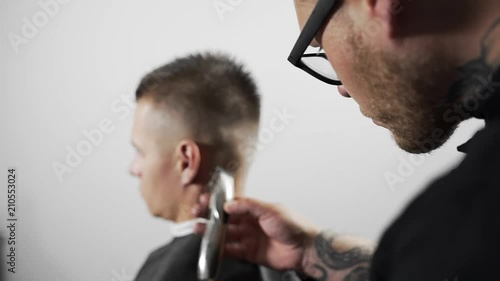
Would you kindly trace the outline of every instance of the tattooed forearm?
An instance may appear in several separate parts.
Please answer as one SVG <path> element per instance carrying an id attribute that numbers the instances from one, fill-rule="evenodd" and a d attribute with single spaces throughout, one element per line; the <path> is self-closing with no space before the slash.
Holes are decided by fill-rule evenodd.
<path id="1" fill-rule="evenodd" d="M 347 274 L 341 281 L 369 281 L 369 267 L 368 267 L 361 266 L 354 269 Z M 320 276 L 314 279 L 314 280 L 319 281 L 328 281 L 329 276 L 327 270 L 319 265 L 315 265 L 316 270 L 318 270 L 321 274 Z"/>
<path id="2" fill-rule="evenodd" d="M 346 276 L 343 281 L 368 281 L 369 279 L 369 268 L 365 267 L 358 267 L 353 270 L 347 275 Z"/>
<path id="3" fill-rule="evenodd" d="M 310 255 L 311 259 L 308 268 L 310 269 L 307 272 L 317 280 L 322 281 L 368 281 L 369 268 L 374 249 L 371 244 L 352 237 L 344 236 L 326 232 L 322 232 L 314 239 L 314 254 Z"/>
<path id="4" fill-rule="evenodd" d="M 321 276 L 315 279 L 318 281 L 328 281 L 328 274 L 326 270 L 322 267 L 316 264 L 316 265 L 313 266 L 317 269 L 317 270 L 321 272 Z"/>
<path id="5" fill-rule="evenodd" d="M 316 239 L 316 249 L 318 256 L 323 263 L 330 268 L 336 270 L 340 270 L 347 269 L 362 263 L 368 263 L 371 259 L 371 250 L 359 247 L 355 247 L 347 251 L 342 252 L 338 251 L 332 246 L 335 238 L 334 234 L 321 233 Z"/>

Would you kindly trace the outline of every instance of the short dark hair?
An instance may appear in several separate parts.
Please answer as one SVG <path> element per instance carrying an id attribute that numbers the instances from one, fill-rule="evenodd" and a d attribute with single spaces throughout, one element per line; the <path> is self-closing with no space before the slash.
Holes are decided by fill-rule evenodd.
<path id="1" fill-rule="evenodd" d="M 241 63 L 237 62 L 227 54 L 209 52 L 192 54 L 184 57 L 178 58 L 152 71 L 142 79 L 136 91 L 136 100 L 138 101 L 144 98 L 151 98 L 153 103 L 179 116 L 195 141 L 213 145 L 221 145 L 229 147 L 231 151 L 225 161 L 237 161 L 240 167 L 242 159 L 241 148 L 242 142 L 247 142 L 256 139 L 260 115 L 260 99 L 256 85 L 250 74 Z M 239 152 L 239 156 L 235 155 Z"/>

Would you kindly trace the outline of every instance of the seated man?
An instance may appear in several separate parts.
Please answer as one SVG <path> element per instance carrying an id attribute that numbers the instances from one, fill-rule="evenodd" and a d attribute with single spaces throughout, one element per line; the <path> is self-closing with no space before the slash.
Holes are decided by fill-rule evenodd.
<path id="1" fill-rule="evenodd" d="M 191 210 L 202 194 L 207 192 L 207 184 L 215 167 L 219 166 L 233 173 L 235 177 L 235 196 L 241 196 L 244 188 L 245 177 L 258 133 L 260 109 L 260 101 L 255 84 L 249 74 L 243 67 L 224 55 L 208 54 L 197 54 L 178 59 L 155 70 L 145 76 L 138 87 L 136 93 L 137 105 L 132 133 L 132 143 L 138 152 L 130 167 L 130 173 L 140 179 L 140 189 L 151 215 L 175 222 L 172 231 L 174 238 L 170 243 L 151 253 L 136 277 L 137 281 L 157 281 L 172 280 L 193 281 L 197 280 L 197 267 L 201 236 L 193 233 L 196 220 Z M 224 259 L 217 280 L 261 280 L 259 266 L 230 259 Z"/>

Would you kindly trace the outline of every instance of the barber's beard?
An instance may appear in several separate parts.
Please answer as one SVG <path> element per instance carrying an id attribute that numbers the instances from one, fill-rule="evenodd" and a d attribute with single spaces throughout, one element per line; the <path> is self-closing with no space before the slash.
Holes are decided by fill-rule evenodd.
<path id="1" fill-rule="evenodd" d="M 375 50 L 368 45 L 364 44 L 360 36 L 353 36 L 351 43 L 353 47 L 353 66 L 363 94 L 369 99 L 368 108 L 362 108 L 363 114 L 371 118 L 377 123 L 391 131 L 398 146 L 405 151 L 412 153 L 426 153 L 438 148 L 446 142 L 456 129 L 458 122 L 446 120 L 443 114 L 455 104 L 446 100 L 448 88 L 452 81 L 455 74 L 454 68 L 446 61 L 445 56 L 434 54 L 408 56 L 404 58 L 399 58 L 385 50 Z"/>

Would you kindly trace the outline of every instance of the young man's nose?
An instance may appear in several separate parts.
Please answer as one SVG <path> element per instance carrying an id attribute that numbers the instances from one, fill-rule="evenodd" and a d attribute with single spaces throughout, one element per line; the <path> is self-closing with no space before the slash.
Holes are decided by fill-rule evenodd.
<path id="1" fill-rule="evenodd" d="M 135 158 L 130 165 L 129 169 L 129 173 L 133 176 L 140 177 L 140 171 L 138 166 L 137 161 Z"/>

